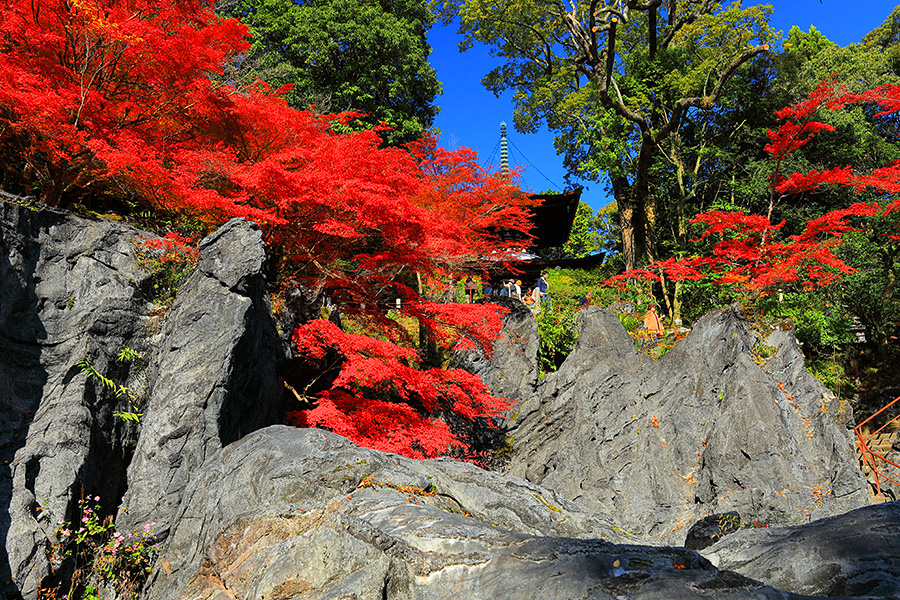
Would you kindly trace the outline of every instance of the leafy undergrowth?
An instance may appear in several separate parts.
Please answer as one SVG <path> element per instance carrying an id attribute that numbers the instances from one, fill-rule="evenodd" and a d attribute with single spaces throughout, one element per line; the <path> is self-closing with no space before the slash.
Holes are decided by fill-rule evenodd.
<path id="1" fill-rule="evenodd" d="M 98 600 L 103 588 L 113 588 L 118 597 L 127 600 L 136 599 L 150 571 L 150 567 L 159 550 L 154 530 L 156 523 L 148 523 L 140 531 L 123 533 L 117 530 L 112 515 L 103 517 L 99 496 L 87 496 L 80 501 L 76 512 L 77 517 L 72 523 L 59 518 L 56 522 L 56 531 L 47 549 L 50 576 L 37 591 L 38 598 L 47 600 L 59 598 L 74 600 Z"/>
<path id="2" fill-rule="evenodd" d="M 642 318 L 634 314 L 626 313 L 616 313 L 620 321 L 634 341 L 636 348 L 655 359 L 659 359 L 686 337 L 689 330 L 682 327 L 665 327 L 661 333 L 655 333 L 648 330 Z"/>
<path id="3" fill-rule="evenodd" d="M 536 315 L 539 339 L 539 365 L 541 376 L 557 370 L 574 348 L 578 338 L 579 328 L 577 316 L 577 311 L 569 306 L 561 305 L 557 304 L 548 309 L 543 310 Z"/>

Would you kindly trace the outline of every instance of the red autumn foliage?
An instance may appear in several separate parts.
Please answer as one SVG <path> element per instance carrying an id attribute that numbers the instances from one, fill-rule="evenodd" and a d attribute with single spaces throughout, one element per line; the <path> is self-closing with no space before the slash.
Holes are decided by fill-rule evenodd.
<path id="1" fill-rule="evenodd" d="M 429 138 L 408 149 L 382 148 L 376 131 L 342 134 L 339 125 L 355 115 L 321 115 L 293 110 L 262 81 L 241 90 L 221 80 L 223 62 L 247 50 L 247 29 L 235 20 L 218 19 L 209 0 L 8 0 L 0 4 L 0 159 L 6 181 L 41 191 L 41 200 L 54 205 L 129 203 L 167 215 L 187 215 L 211 228 L 237 216 L 257 221 L 283 272 L 312 290 L 327 290 L 346 312 L 361 314 L 391 340 L 404 341 L 403 331 L 380 312 L 386 299 L 401 298 L 403 309 L 421 322 L 424 332 L 441 341 L 488 347 L 499 331 L 499 314 L 491 308 L 453 307 L 422 301 L 417 280 L 443 276 L 462 265 L 474 265 L 485 248 L 503 248 L 496 234 L 502 229 L 528 230 L 527 201 L 508 181 L 480 171 L 472 152 L 444 152 Z M 420 456 L 430 456 L 458 443 L 446 427 L 432 418 L 444 411 L 456 411 L 466 419 L 497 415 L 505 404 L 501 399 L 490 399 L 484 387 L 460 372 L 418 370 L 409 349 L 358 348 L 359 340 L 310 324 L 297 330 L 302 352 L 315 351 L 311 344 L 334 348 L 347 372 L 322 398 L 310 421 L 349 434 L 356 441 Z M 403 390 L 397 403 L 363 395 L 392 380 Z M 382 378 L 372 387 L 360 383 L 376 371 Z"/>
<path id="2" fill-rule="evenodd" d="M 480 378 L 467 372 L 454 369 L 417 369 L 418 356 L 416 351 L 366 336 L 347 334 L 327 320 L 315 320 L 296 328 L 293 338 L 299 352 L 312 359 L 327 360 L 330 351 L 339 355 L 334 360 L 341 370 L 330 389 L 320 395 L 314 409 L 288 413 L 289 420 L 299 426 L 324 427 L 348 437 L 361 445 L 417 458 L 429 458 L 455 451 L 464 453 L 465 447 L 446 422 L 436 418 L 450 412 L 469 421 L 500 416 L 511 404 L 490 394 Z M 484 310 L 484 316 L 489 317 L 494 311 Z"/>
<path id="3" fill-rule="evenodd" d="M 635 278 L 658 280 L 660 272 L 673 280 L 710 277 L 719 283 L 739 283 L 746 294 L 786 284 L 800 283 L 806 288 L 828 285 L 852 270 L 833 253 L 845 233 L 854 230 L 853 218 L 876 218 L 886 215 L 900 207 L 900 160 L 868 173 L 856 173 L 849 165 L 782 178 L 780 171 L 783 160 L 793 151 L 807 144 L 820 132 L 833 130 L 833 126 L 813 120 L 819 109 L 839 110 L 853 104 L 874 103 L 883 108 L 878 117 L 900 111 L 900 86 L 888 85 L 860 94 L 850 93 L 830 82 L 823 82 L 804 101 L 775 113 L 783 121 L 777 131 L 768 131 L 770 142 L 765 148 L 776 162 L 771 184 L 773 191 L 788 195 L 814 190 L 825 185 L 851 186 L 860 191 L 867 189 L 885 195 L 884 203 L 855 203 L 848 208 L 831 211 L 807 223 L 803 232 L 780 241 L 775 237 L 784 224 L 772 225 L 767 217 L 739 212 L 711 211 L 697 215 L 691 223 L 705 225 L 705 229 L 695 241 L 715 240 L 706 254 L 679 260 L 656 261 L 642 269 L 624 273 L 607 282 L 614 286 Z"/>
<path id="4" fill-rule="evenodd" d="M 191 238 L 182 236 L 176 232 L 171 232 L 160 238 L 155 238 L 145 239 L 141 236 L 138 236 L 143 240 L 140 244 L 142 249 L 158 257 L 158 261 L 162 264 L 171 263 L 185 263 L 196 262 L 198 258 L 198 251 L 195 246 L 196 240 Z"/>

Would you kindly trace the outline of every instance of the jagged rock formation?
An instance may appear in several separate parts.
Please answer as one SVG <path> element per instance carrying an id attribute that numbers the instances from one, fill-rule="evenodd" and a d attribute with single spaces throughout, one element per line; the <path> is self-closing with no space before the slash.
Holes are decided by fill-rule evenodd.
<path id="1" fill-rule="evenodd" d="M 900 535 L 900 502 L 890 502 L 863 508 L 802 526 L 741 529 L 701 552 L 722 569 L 729 569 L 777 587 L 808 595 L 829 596 L 869 596 L 883 598 L 900 598 L 900 546 L 897 542 Z"/>
<path id="2" fill-rule="evenodd" d="M 36 588 L 48 574 L 46 549 L 55 535 L 56 519 L 72 519 L 77 502 L 85 493 L 100 496 L 107 510 L 114 512 L 127 488 L 129 505 L 136 510 L 121 522 L 148 516 L 161 523 L 176 506 L 191 471 L 215 451 L 248 432 L 277 421 L 275 364 L 281 347 L 262 298 L 261 268 L 264 255 L 259 232 L 245 222 L 232 222 L 204 242 L 199 267 L 182 290 L 166 324 L 140 290 L 148 275 L 137 266 L 133 246 L 139 235 L 153 236 L 114 221 L 91 221 L 5 195 L 0 208 L 0 479 L 0 590 L 9 597 L 36 598 Z M 96 371 L 149 397 L 135 460 L 129 464 L 134 447 L 133 431 L 112 413 L 132 410 L 127 396 L 117 396 L 81 371 L 77 362 L 88 356 Z M 141 372 L 115 359 L 123 345 L 144 355 L 149 366 Z"/>
<path id="3" fill-rule="evenodd" d="M 198 268 L 179 292 L 167 320 L 157 360 L 159 373 L 152 387 L 134 457 L 128 469 L 128 491 L 116 521 L 129 531 L 151 521 L 160 522 L 163 535 L 179 504 L 185 488 L 196 469 L 217 450 L 251 432 L 282 419 L 283 409 L 274 399 L 280 397 L 275 364 L 282 349 L 264 298 L 266 292 L 263 274 L 265 254 L 260 230 L 243 220 L 233 219 L 200 243 Z"/>
<path id="4" fill-rule="evenodd" d="M 896 551 L 883 546 L 900 527 L 898 510 L 857 511 L 845 527 L 874 533 L 879 543 L 854 545 L 855 561 L 820 550 L 838 540 L 817 523 L 776 534 L 770 548 L 751 547 L 757 532 L 737 531 L 703 552 L 743 574 L 722 570 L 689 549 L 658 545 L 680 542 L 677 524 L 690 524 L 704 514 L 735 509 L 745 516 L 780 513 L 801 520 L 862 505 L 868 499 L 836 406 L 804 369 L 792 336 L 776 332 L 767 343 L 779 350 L 761 369 L 750 359 L 754 340 L 734 310 L 712 314 L 659 363 L 634 351 L 631 340 L 610 312 L 588 310 L 578 347 L 560 371 L 537 386 L 537 338 L 534 320 L 525 308 L 507 316 L 507 333 L 493 358 L 456 357 L 483 372 L 496 393 L 520 399 L 513 467 L 531 481 L 448 460 L 416 461 L 357 447 L 335 434 L 273 425 L 281 413 L 276 367 L 286 352 L 265 302 L 264 253 L 258 230 L 243 221 L 232 221 L 202 243 L 199 265 L 164 316 L 142 293 L 147 276 L 134 262 L 135 229 L 116 222 L 88 220 L 16 202 L 0 202 L 0 503 L 0 598 L 37 600 L 39 585 L 48 583 L 48 552 L 58 518 L 71 520 L 82 492 L 101 496 L 110 515 L 127 489 L 119 530 L 130 530 L 151 519 L 168 538 L 143 597 L 163 600 L 289 598 L 544 598 L 798 598 L 790 592 L 864 594 L 897 589 L 890 565 Z M 98 372 L 148 397 L 139 434 L 112 414 L 132 407 L 77 366 L 86 355 Z M 146 356 L 145 370 L 115 360 L 124 345 Z"/>
<path id="5" fill-rule="evenodd" d="M 188 488 L 161 562 L 153 573 L 147 597 L 154 600 L 208 600 L 230 598 L 310 598 L 492 600 L 500 598 L 534 599 L 613 598 L 680 599 L 713 597 L 723 599 L 800 598 L 716 568 L 687 549 L 612 544 L 609 540 L 624 539 L 608 522 L 552 492 L 516 478 L 482 471 L 470 465 L 446 460 L 417 461 L 359 448 L 335 434 L 277 426 L 252 434 L 219 452 L 205 465 Z M 436 495 L 417 494 L 412 488 L 435 490 Z M 364 477 L 381 485 L 359 487 Z"/>
<path id="6" fill-rule="evenodd" d="M 153 319 L 139 289 L 147 275 L 138 268 L 132 254 L 136 230 L 114 222 L 92 223 L 58 210 L 0 201 L 0 443 L 2 447 L 0 502 L 0 580 L 12 580 L 26 598 L 33 598 L 40 579 L 47 573 L 46 543 L 56 528 L 52 516 L 66 517 L 83 489 L 115 503 L 123 492 L 128 450 L 124 443 L 123 426 L 112 416 L 113 410 L 129 410 L 126 399 L 117 399 L 83 374 L 76 364 L 87 355 L 97 370 L 128 380 L 128 369 L 117 364 L 114 357 L 123 344 L 145 353 L 153 343 Z"/>
<path id="7" fill-rule="evenodd" d="M 451 368 L 461 368 L 479 376 L 490 388 L 495 395 L 520 403 L 532 395 L 537 384 L 539 372 L 538 356 L 539 340 L 536 320 L 528 307 L 516 299 L 497 297 L 490 301 L 509 310 L 504 319 L 504 326 L 500 337 L 495 341 L 492 356 L 488 357 L 479 350 L 458 351 L 453 354 L 450 364 Z M 514 415 L 519 409 L 515 405 L 510 412 Z"/>
<path id="8" fill-rule="evenodd" d="M 687 338 L 657 361 L 639 351 L 615 315 L 597 307 L 582 312 L 583 325 L 576 347 L 557 373 L 546 376 L 534 396 L 523 404 L 514 430 L 515 440 L 510 472 L 563 493 L 567 498 L 599 512 L 613 516 L 619 528 L 651 541 L 681 544 L 689 525 L 706 515 L 737 510 L 746 518 L 805 522 L 867 505 L 870 501 L 864 479 L 853 456 L 853 446 L 838 402 L 803 366 L 803 357 L 792 334 L 778 330 L 763 344 L 776 351 L 761 367 L 753 361 L 754 339 L 743 316 L 734 308 L 712 312 L 699 321 Z"/>

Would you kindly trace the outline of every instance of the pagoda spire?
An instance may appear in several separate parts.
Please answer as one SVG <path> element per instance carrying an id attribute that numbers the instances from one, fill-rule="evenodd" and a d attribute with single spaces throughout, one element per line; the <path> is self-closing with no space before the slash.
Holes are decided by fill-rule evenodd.
<path id="1" fill-rule="evenodd" d="M 501 127 L 500 150 L 500 161 L 501 171 L 504 177 L 508 179 L 510 175 L 508 155 L 508 143 L 506 129 L 506 122 L 501 122 L 500 127 Z"/>

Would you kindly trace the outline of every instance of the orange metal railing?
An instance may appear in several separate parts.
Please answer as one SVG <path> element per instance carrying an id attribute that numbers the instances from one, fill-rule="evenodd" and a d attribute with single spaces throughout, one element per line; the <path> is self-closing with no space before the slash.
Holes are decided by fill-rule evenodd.
<path id="1" fill-rule="evenodd" d="M 900 414 L 889 420 L 876 430 L 867 435 L 863 434 L 862 428 L 880 414 L 899 401 L 900 397 L 897 398 L 856 426 L 854 430 L 858 440 L 858 447 L 861 453 L 863 462 L 871 468 L 875 481 L 876 495 L 881 495 L 881 479 L 891 482 L 900 487 L 900 483 L 894 479 L 888 476 L 880 469 L 878 461 L 882 461 L 886 465 L 890 465 L 896 469 L 897 474 L 891 471 L 895 478 L 900 479 L 900 466 L 870 448 L 868 442 L 892 423 L 900 419 Z"/>

